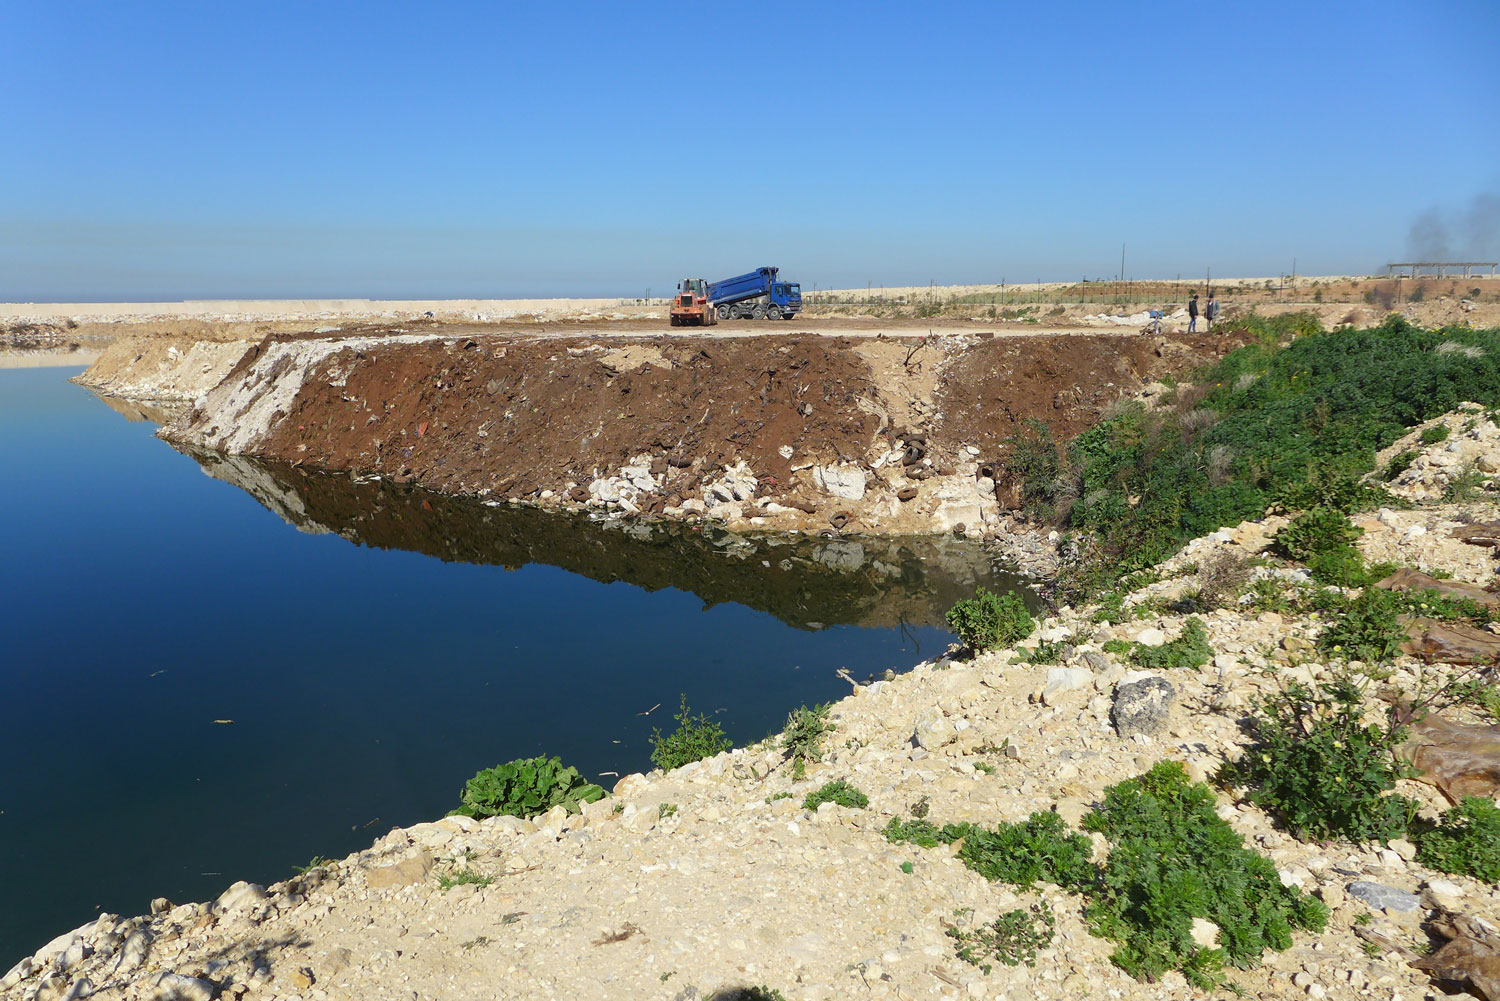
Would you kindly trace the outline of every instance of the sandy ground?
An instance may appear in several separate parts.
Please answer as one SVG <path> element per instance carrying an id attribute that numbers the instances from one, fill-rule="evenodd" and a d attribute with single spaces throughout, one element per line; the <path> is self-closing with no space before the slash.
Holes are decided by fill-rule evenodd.
<path id="1" fill-rule="evenodd" d="M 0 351 L 0 369 L 36 368 L 51 367 L 74 367 L 91 365 L 102 355 L 102 349 L 89 348 L 72 351 L 61 350 L 50 351 L 8 352 Z"/>

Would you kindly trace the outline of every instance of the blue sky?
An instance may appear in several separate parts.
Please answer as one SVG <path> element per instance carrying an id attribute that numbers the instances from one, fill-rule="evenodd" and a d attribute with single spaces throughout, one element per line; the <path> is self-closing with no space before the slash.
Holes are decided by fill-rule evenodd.
<path id="1" fill-rule="evenodd" d="M 685 274 L 716 278 L 768 263 L 811 287 L 1048 280 L 1115 275 L 1124 242 L 1129 276 L 1261 274 L 1366 271 L 1413 251 L 1408 232 L 1424 213 L 1447 223 L 1453 251 L 1500 251 L 1487 222 L 1467 234 L 1462 214 L 1500 187 L 1500 3 L 1478 2 L 1014 5 L 987 3 L 664 4 L 112 2 L 16 0 L 0 8 L 0 128 L 8 139 L 0 178 L 0 301 L 317 296 L 405 297 L 659 294 Z"/>

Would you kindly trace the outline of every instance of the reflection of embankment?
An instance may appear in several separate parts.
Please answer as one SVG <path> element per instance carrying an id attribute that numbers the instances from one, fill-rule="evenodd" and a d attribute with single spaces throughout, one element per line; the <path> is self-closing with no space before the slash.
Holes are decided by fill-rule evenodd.
<path id="1" fill-rule="evenodd" d="M 869 626 L 941 625 L 944 611 L 980 584 L 1000 590 L 1022 589 L 1022 581 L 1000 568 L 996 559 L 976 542 L 945 537 L 820 539 L 801 536 L 746 537 L 705 524 L 602 521 L 522 507 L 499 506 L 377 480 L 365 481 L 245 457 L 189 451 L 208 474 L 242 488 L 289 523 L 306 532 L 333 532 L 360 545 L 420 552 L 447 561 L 499 565 L 513 569 L 533 563 L 555 566 L 601 582 L 622 581 L 651 591 L 670 587 L 694 593 L 710 606 L 729 601 L 767 612 L 800 629 L 842 624 Z"/>
<path id="2" fill-rule="evenodd" d="M 162 425 L 176 418 L 181 411 L 180 407 L 140 402 L 119 397 L 95 393 L 98 398 L 114 411 L 132 422 L 145 422 Z"/>

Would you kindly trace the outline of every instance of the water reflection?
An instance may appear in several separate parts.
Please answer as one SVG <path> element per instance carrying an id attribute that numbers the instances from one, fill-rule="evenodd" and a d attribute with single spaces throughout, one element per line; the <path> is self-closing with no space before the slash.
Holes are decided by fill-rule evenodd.
<path id="1" fill-rule="evenodd" d="M 1023 583 L 978 542 L 950 537 L 856 537 L 828 539 L 790 535 L 742 536 L 709 524 L 659 523 L 594 519 L 455 497 L 380 480 L 364 480 L 241 456 L 189 451 L 208 475 L 240 487 L 301 532 L 336 534 L 359 545 L 419 552 L 447 561 L 518 568 L 530 564 L 552 565 L 603 583 L 621 581 L 652 591 L 670 587 L 694 593 L 709 606 L 734 601 L 806 630 L 838 625 L 879 626 L 942 626 L 945 611 L 981 584 L 998 591 L 1018 590 L 1032 600 Z"/>

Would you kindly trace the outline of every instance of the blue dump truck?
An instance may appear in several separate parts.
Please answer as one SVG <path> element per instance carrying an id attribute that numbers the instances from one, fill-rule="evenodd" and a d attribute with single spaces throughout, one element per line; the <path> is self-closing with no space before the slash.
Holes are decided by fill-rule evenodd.
<path id="1" fill-rule="evenodd" d="M 779 269 L 775 267 L 761 267 L 752 272 L 708 284 L 708 298 L 715 306 L 718 319 L 790 319 L 802 310 L 800 284 L 783 281 L 778 277 Z"/>

